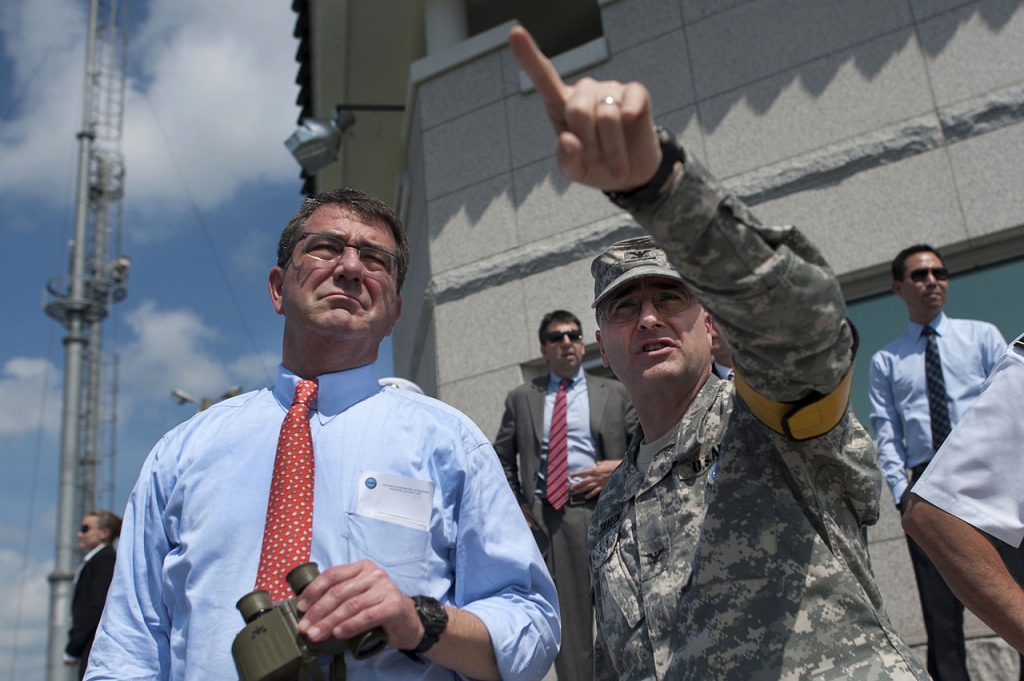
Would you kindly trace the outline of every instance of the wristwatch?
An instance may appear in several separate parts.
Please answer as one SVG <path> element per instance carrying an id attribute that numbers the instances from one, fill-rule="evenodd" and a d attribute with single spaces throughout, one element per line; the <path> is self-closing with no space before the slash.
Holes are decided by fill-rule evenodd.
<path id="1" fill-rule="evenodd" d="M 658 193 L 672 174 L 676 161 L 684 161 L 684 154 L 671 133 L 660 126 L 656 126 L 655 130 L 659 138 L 662 154 L 661 162 L 655 174 L 648 183 L 638 188 L 624 192 L 616 191 L 604 191 L 605 195 L 614 203 L 621 208 L 628 210 L 636 210 L 652 202 L 658 197 Z"/>
<path id="2" fill-rule="evenodd" d="M 437 643 L 440 637 L 445 630 L 448 622 L 448 614 L 442 604 L 434 598 L 419 595 L 413 597 L 416 611 L 424 627 L 425 632 L 421 641 L 414 651 L 416 653 L 424 653 Z"/>

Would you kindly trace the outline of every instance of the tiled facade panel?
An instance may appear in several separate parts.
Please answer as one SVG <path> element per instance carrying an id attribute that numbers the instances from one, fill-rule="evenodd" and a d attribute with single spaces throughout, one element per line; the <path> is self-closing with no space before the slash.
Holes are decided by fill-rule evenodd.
<path id="1" fill-rule="evenodd" d="M 822 248 L 837 274 L 879 291 L 888 289 L 880 268 L 910 241 L 926 241 L 960 254 L 993 244 L 1018 250 L 1024 223 L 1024 49 L 1024 4 L 1017 0 L 623 0 L 600 3 L 608 58 L 567 75 L 569 82 L 584 76 L 642 81 L 653 94 L 656 119 L 671 130 L 726 183 L 756 195 L 755 210 L 766 222 L 797 224 Z M 432 375 L 435 394 L 468 413 L 490 438 L 497 432 L 504 397 L 539 361 L 536 327 L 543 313 L 562 306 L 583 319 L 585 336 L 593 351 L 590 260 L 602 244 L 622 236 L 623 216 L 597 192 L 568 184 L 556 170 L 554 138 L 536 92 L 520 93 L 519 71 L 507 47 L 496 44 L 477 57 L 417 83 L 408 164 L 412 188 L 409 222 L 431 265 L 406 292 L 406 311 L 395 335 L 396 372 L 404 361 Z M 916 593 L 897 519 L 886 489 L 882 522 L 871 530 L 873 566 L 895 624 L 913 645 L 924 641 Z M 577 237 L 587 242 L 577 249 L 567 242 Z M 969 631 L 985 631 L 969 616 Z M 971 646 L 991 646 L 984 637 Z M 1007 652 L 995 645 L 991 656 Z"/>

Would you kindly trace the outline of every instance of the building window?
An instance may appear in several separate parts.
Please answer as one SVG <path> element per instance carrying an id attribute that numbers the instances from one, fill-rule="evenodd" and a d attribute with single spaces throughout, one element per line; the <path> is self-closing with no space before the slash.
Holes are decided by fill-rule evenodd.
<path id="1" fill-rule="evenodd" d="M 603 36 L 600 10 L 595 0 L 557 0 L 556 4 L 549 0 L 466 0 L 466 14 L 468 33 L 472 36 L 511 20 L 516 19 L 531 33 L 541 50 L 549 57 L 558 55 Z"/>

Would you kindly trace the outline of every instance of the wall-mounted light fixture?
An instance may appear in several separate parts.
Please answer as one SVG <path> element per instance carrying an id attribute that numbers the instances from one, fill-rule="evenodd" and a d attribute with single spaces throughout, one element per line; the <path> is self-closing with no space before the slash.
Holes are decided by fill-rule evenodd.
<path id="1" fill-rule="evenodd" d="M 216 398 L 203 397 L 201 400 L 180 389 L 175 389 L 171 391 L 172 398 L 180 405 L 188 403 L 192 403 L 196 405 L 199 411 L 203 411 L 211 406 L 215 403 L 234 397 L 242 393 L 243 389 L 241 386 L 233 386 L 223 393 L 220 397 Z"/>
<path id="2" fill-rule="evenodd" d="M 336 161 L 340 147 L 342 135 L 355 123 L 356 119 L 352 111 L 404 111 L 404 105 L 380 105 L 338 104 L 329 123 L 315 118 L 303 118 L 300 126 L 284 143 L 295 159 L 299 162 L 307 176 L 313 176 L 321 170 Z"/>

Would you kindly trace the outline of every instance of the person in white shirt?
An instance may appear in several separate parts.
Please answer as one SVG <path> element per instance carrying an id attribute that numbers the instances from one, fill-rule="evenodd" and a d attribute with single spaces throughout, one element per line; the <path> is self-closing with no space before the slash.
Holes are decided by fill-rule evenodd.
<path id="1" fill-rule="evenodd" d="M 911 499 L 903 519 L 903 528 L 928 554 L 960 601 L 1020 652 L 1024 654 L 1024 591 L 1012 573 L 1020 574 L 1020 551 L 1007 551 L 1007 547 L 1019 547 L 1024 537 L 1024 466 L 1021 459 L 1024 440 L 1024 415 L 1020 412 L 1024 390 L 1024 335 L 1011 345 L 997 363 L 979 398 L 956 426 L 912 491 Z"/>

